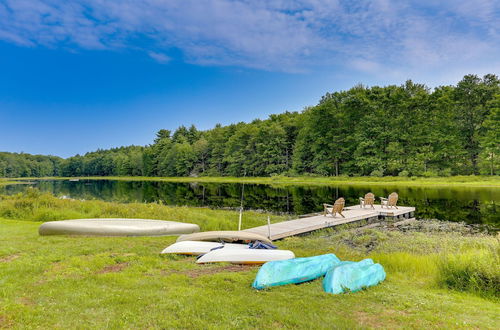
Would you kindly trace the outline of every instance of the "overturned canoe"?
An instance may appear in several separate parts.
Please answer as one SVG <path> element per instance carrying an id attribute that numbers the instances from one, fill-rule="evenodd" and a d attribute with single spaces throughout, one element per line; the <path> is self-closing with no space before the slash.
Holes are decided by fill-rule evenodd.
<path id="1" fill-rule="evenodd" d="M 174 254 L 195 255 L 199 255 L 204 254 L 209 252 L 213 249 L 222 247 L 225 249 L 247 249 L 250 247 L 246 244 L 236 244 L 215 242 L 199 241 L 181 241 L 173 244 L 164 249 L 161 253 L 164 254 Z"/>
<path id="2" fill-rule="evenodd" d="M 378 263 L 374 263 L 372 259 L 364 259 L 363 261 L 357 262 L 344 261 L 331 269 L 327 272 L 323 281 L 323 288 L 325 292 L 336 294 L 347 292 L 356 292 L 362 289 L 376 285 L 385 280 L 386 274 L 382 266 Z"/>
<path id="3" fill-rule="evenodd" d="M 248 232 L 240 231 L 209 231 L 205 232 L 201 232 L 192 234 L 182 235 L 178 237 L 177 242 L 186 241 L 213 241 L 218 242 L 222 241 L 231 243 L 232 242 L 251 242 L 259 240 L 259 241 L 272 244 L 271 240 L 261 235 Z"/>
<path id="4" fill-rule="evenodd" d="M 199 232 L 199 226 L 195 224 L 184 223 L 171 221 L 142 219 L 131 219 L 100 218 L 96 219 L 83 219 L 56 221 L 46 222 L 39 227 L 39 235 L 78 235 L 101 236 L 154 236 L 177 235 L 196 232 Z"/>
<path id="5" fill-rule="evenodd" d="M 214 250 L 199 258 L 196 262 L 199 263 L 209 263 L 226 262 L 240 264 L 262 264 L 270 261 L 291 259 L 295 257 L 294 252 L 287 250 L 279 250 L 271 249 L 273 250 L 261 249 L 229 249 L 223 248 L 221 249 Z"/>
<path id="6" fill-rule="evenodd" d="M 255 289 L 262 289 L 270 287 L 291 284 L 295 284 L 313 280 L 326 274 L 333 267 L 342 262 L 333 254 L 326 254 L 317 256 L 287 260 L 273 261 L 265 263 L 260 269 L 252 285 Z"/>

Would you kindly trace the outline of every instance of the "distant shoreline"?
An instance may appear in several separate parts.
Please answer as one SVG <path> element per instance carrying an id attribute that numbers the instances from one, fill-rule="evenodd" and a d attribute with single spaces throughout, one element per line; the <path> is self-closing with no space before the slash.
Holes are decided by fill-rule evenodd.
<path id="1" fill-rule="evenodd" d="M 258 184 L 281 185 L 378 185 L 417 186 L 443 186 L 500 188 L 500 176 L 461 176 L 425 178 L 421 177 L 302 177 L 288 177 L 284 176 L 264 177 L 175 177 L 154 177 L 132 176 L 93 176 L 89 177 L 41 177 L 37 178 L 33 177 L 19 178 L 0 178 L 0 185 L 11 184 L 15 184 L 20 181 L 31 180 L 68 180 L 72 179 L 91 180 L 109 180 L 132 181 L 184 182 L 217 183 L 241 183 Z"/>

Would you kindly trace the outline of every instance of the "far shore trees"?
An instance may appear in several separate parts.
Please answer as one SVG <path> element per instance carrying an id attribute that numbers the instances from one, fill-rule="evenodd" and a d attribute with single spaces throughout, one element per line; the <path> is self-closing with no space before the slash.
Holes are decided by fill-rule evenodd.
<path id="1" fill-rule="evenodd" d="M 442 176 L 480 174 L 498 175 L 500 171 L 500 79 L 496 75 L 490 74 L 480 77 L 468 74 L 455 86 L 440 86 L 433 89 L 409 80 L 401 86 L 369 87 L 358 85 L 346 91 L 327 93 L 316 106 L 310 107 L 301 112 L 287 112 L 271 116 L 267 119 L 216 127 L 202 132 L 192 125 L 188 128 L 181 126 L 172 133 L 165 129 L 159 130 L 150 146 L 130 146 L 97 151 L 62 159 L 58 157 L 0 152 L 0 177 L 75 176 L 272 176 L 276 175 L 365 176 Z"/>

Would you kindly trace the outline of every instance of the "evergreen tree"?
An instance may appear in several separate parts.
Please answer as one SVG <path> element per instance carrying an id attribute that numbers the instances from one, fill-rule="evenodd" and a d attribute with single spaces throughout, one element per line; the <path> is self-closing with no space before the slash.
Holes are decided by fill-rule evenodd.
<path id="1" fill-rule="evenodd" d="M 483 123 L 489 113 L 488 107 L 486 106 L 487 102 L 500 92 L 500 82 L 496 76 L 492 75 L 486 75 L 482 79 L 475 75 L 466 75 L 458 84 L 455 90 L 456 107 L 458 124 L 460 128 L 464 148 L 467 154 L 467 165 L 470 166 L 470 174 L 478 174 L 478 157 L 480 153 L 480 141 L 484 133 Z"/>
<path id="2" fill-rule="evenodd" d="M 482 157 L 482 162 L 490 175 L 498 174 L 498 170 L 500 166 L 500 95 L 496 95 L 495 98 L 488 103 L 488 107 L 490 112 L 484 123 L 484 127 L 485 131 L 481 141 Z"/>

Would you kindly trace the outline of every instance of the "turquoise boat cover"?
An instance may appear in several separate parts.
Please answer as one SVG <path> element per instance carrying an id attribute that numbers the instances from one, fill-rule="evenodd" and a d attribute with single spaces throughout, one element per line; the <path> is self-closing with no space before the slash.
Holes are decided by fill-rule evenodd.
<path id="1" fill-rule="evenodd" d="M 271 261 L 264 264 L 259 271 L 252 286 L 256 289 L 262 289 L 274 286 L 296 283 L 300 283 L 312 280 L 325 275 L 327 271 L 333 268 L 333 267 L 341 262 L 334 254 L 327 254 L 318 256 L 303 258 L 296 258 L 287 260 Z"/>
<path id="2" fill-rule="evenodd" d="M 352 262 L 348 261 L 342 262 L 328 271 L 323 281 L 323 288 L 327 293 L 339 294 L 345 292 L 355 292 L 367 287 L 376 285 L 384 280 L 386 276 L 386 274 L 383 268 L 380 264 L 374 264 L 373 259 L 365 259 L 359 262 Z"/>

